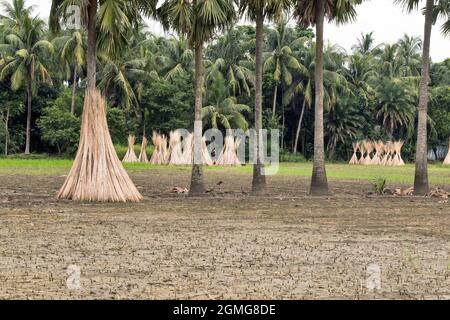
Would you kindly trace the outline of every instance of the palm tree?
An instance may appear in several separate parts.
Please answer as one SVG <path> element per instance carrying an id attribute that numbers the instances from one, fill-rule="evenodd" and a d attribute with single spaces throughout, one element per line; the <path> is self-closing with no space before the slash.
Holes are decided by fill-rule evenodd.
<path id="1" fill-rule="evenodd" d="M 409 36 L 406 33 L 398 42 L 398 57 L 402 64 L 401 68 L 401 72 L 402 76 L 407 77 L 416 76 L 420 75 L 421 59 L 419 52 L 423 43 L 419 37 Z"/>
<path id="2" fill-rule="evenodd" d="M 347 58 L 347 68 L 343 69 L 343 74 L 347 80 L 351 87 L 353 91 L 358 97 L 362 103 L 364 107 L 367 107 L 369 100 L 375 95 L 375 91 L 372 85 L 373 79 L 377 77 L 378 75 L 375 69 L 375 65 L 372 56 L 368 55 L 364 55 L 357 53 L 352 55 Z"/>
<path id="3" fill-rule="evenodd" d="M 283 99 L 287 103 L 293 100 L 295 95 L 303 95 L 303 102 L 296 133 L 293 152 L 297 153 L 299 138 L 307 106 L 309 109 L 314 103 L 315 81 L 315 57 L 316 45 L 312 43 L 306 47 L 300 47 L 298 51 L 295 55 L 301 57 L 300 62 L 302 66 L 302 73 L 294 73 L 294 79 L 291 85 L 287 87 Z M 327 46 L 324 50 L 324 107 L 331 110 L 337 101 L 337 95 L 339 90 L 348 86 L 347 80 L 339 72 L 344 61 L 339 61 L 343 54 L 338 46 Z"/>
<path id="4" fill-rule="evenodd" d="M 162 74 L 165 75 L 166 80 L 173 81 L 177 77 L 184 74 L 189 73 L 193 68 L 193 63 L 194 55 L 193 51 L 189 47 L 189 43 L 184 39 L 180 39 L 172 38 L 170 39 L 163 39 L 160 45 L 161 51 L 157 58 L 162 64 Z"/>
<path id="5" fill-rule="evenodd" d="M 264 35 L 264 22 L 265 18 L 278 21 L 283 17 L 284 13 L 288 11 L 291 6 L 291 0 L 241 0 L 239 3 L 239 10 L 241 14 L 246 14 L 249 19 L 256 22 L 256 39 L 255 62 L 255 129 L 257 133 L 256 150 L 256 160 L 253 169 L 253 175 L 252 190 L 254 195 L 261 195 L 266 193 L 266 182 L 264 170 L 263 144 L 262 129 L 262 98 L 263 57 Z"/>
<path id="6" fill-rule="evenodd" d="M 374 32 L 369 32 L 371 33 L 361 33 L 361 37 L 357 39 L 357 44 L 352 47 L 352 50 L 357 53 L 359 53 L 363 55 L 369 55 L 374 53 L 378 51 L 380 47 L 380 45 L 375 45 L 375 41 Z"/>
<path id="7" fill-rule="evenodd" d="M 414 107 L 415 99 L 410 85 L 405 81 L 401 79 L 396 79 L 382 78 L 377 88 L 377 93 L 376 98 L 378 111 L 376 117 L 381 120 L 386 132 L 390 138 L 394 138 L 394 132 L 398 127 L 405 128 L 411 128 L 414 123 L 416 112 Z"/>
<path id="8" fill-rule="evenodd" d="M 86 40 L 85 36 L 81 31 L 75 30 L 71 34 L 55 38 L 52 42 L 57 49 L 61 68 L 65 79 L 72 82 L 72 91 L 71 114 L 74 114 L 75 110 L 76 92 L 79 77 L 81 76 L 86 60 Z"/>
<path id="9" fill-rule="evenodd" d="M 5 58 L 0 61 L 0 81 L 11 75 L 11 86 L 12 90 L 16 91 L 24 86 L 27 96 L 26 138 L 25 147 L 25 155 L 30 154 L 31 127 L 32 105 L 32 99 L 38 88 L 40 81 L 52 86 L 52 81 L 48 69 L 48 56 L 53 53 L 54 49 L 52 44 L 46 40 L 41 40 L 44 33 L 44 21 L 36 17 L 32 18 L 27 15 L 21 15 L 20 21 L 14 22 L 15 16 L 8 17 L 15 27 L 10 29 L 10 33 L 5 38 L 6 44 L 0 45 L 0 52 L 4 53 Z M 29 13 L 29 8 L 24 8 L 23 14 Z M 15 1 L 14 5 L 22 3 L 19 1 Z M 19 11 L 16 7 L 14 12 Z"/>
<path id="10" fill-rule="evenodd" d="M 266 54 L 264 66 L 264 70 L 269 70 L 273 72 L 273 78 L 275 82 L 274 96 L 273 101 L 272 116 L 275 117 L 278 91 L 279 84 L 287 86 L 291 86 L 293 79 L 293 72 L 298 72 L 306 74 L 307 72 L 306 68 L 302 65 L 294 54 L 291 47 L 292 43 L 302 39 L 289 39 L 289 35 L 293 35 L 292 34 L 287 27 L 287 21 L 281 20 L 276 26 L 275 28 L 270 30 L 268 38 L 269 47 L 271 51 Z"/>
<path id="11" fill-rule="evenodd" d="M 142 0 L 116 1 L 78 0 L 53 0 L 50 15 L 50 27 L 55 32 L 59 31 L 61 18 L 67 18 L 68 6 L 77 5 L 80 9 L 83 24 L 87 29 L 87 52 L 86 56 L 87 66 L 86 76 L 87 82 L 81 129 L 79 148 L 72 168 L 58 196 L 59 198 L 83 201 L 117 202 L 140 201 L 142 197 L 124 169 L 116 153 L 110 136 L 106 118 L 106 104 L 104 99 L 96 88 L 96 77 L 97 47 L 103 52 L 109 53 L 113 56 L 127 47 L 129 30 L 141 22 L 141 14 L 149 15 L 155 12 L 156 1 Z"/>
<path id="12" fill-rule="evenodd" d="M 421 79 L 419 93 L 418 124 L 416 154 L 416 164 L 414 188 L 415 195 L 424 195 L 429 192 L 428 169 L 427 159 L 428 151 L 427 141 L 428 105 L 428 91 L 430 60 L 430 51 L 432 27 L 437 21 L 437 17 L 442 16 L 448 18 L 442 29 L 445 34 L 450 34 L 450 10 L 448 0 L 426 0 L 426 5 L 424 9 L 425 18 L 424 33 L 424 37 L 422 45 L 422 58 Z M 420 0 L 395 0 L 395 2 L 403 6 L 406 10 L 410 12 L 417 9 L 422 1 Z"/>
<path id="13" fill-rule="evenodd" d="M 251 88 L 255 83 L 255 77 L 249 57 L 249 51 L 252 45 L 251 41 L 245 41 L 248 39 L 243 39 L 240 29 L 236 28 L 232 28 L 222 37 L 215 43 L 208 48 L 207 55 L 212 61 L 207 71 L 206 83 L 210 82 L 210 79 L 214 79 L 217 73 L 221 73 L 226 79 L 229 87 L 230 93 L 235 96 L 238 96 L 244 93 L 249 97 L 251 94 Z"/>
<path id="14" fill-rule="evenodd" d="M 202 127 L 202 117 L 204 78 L 204 63 L 203 58 L 204 44 L 213 37 L 213 33 L 217 30 L 223 30 L 229 26 L 235 19 L 235 13 L 232 0 L 217 0 L 213 2 L 196 0 L 190 1 L 168 0 L 163 3 L 159 10 L 159 14 L 165 28 L 168 29 L 172 28 L 180 34 L 186 37 L 190 45 L 194 48 L 195 56 L 195 114 L 194 137 L 194 161 L 192 169 L 191 184 L 189 194 L 192 196 L 197 196 L 204 195 L 206 191 L 203 179 L 203 160 L 201 155 Z"/>
<path id="15" fill-rule="evenodd" d="M 339 142 L 343 143 L 350 140 L 354 139 L 364 122 L 363 116 L 351 106 L 338 103 L 333 109 L 328 112 L 328 116 L 325 123 L 326 130 L 328 141 L 327 148 L 330 158 L 333 158 L 337 146 Z"/>
<path id="16" fill-rule="evenodd" d="M 12 0 L 12 4 L 7 1 L 2 1 L 1 5 L 3 10 L 4 14 L 0 14 L 0 18 L 5 26 L 5 30 L 9 29 L 17 33 L 22 25 L 22 18 L 31 16 L 35 6 L 25 6 L 25 0 Z"/>
<path id="17" fill-rule="evenodd" d="M 398 44 L 385 44 L 382 48 L 378 53 L 375 58 L 378 63 L 379 67 L 379 75 L 386 77 L 401 77 L 401 64 L 398 58 Z"/>
<path id="18" fill-rule="evenodd" d="M 249 114 L 251 111 L 249 106 L 238 103 L 236 98 L 232 96 L 229 96 L 229 92 L 224 78 L 221 74 L 217 74 L 212 84 L 208 89 L 208 100 L 211 104 L 202 109 L 202 117 L 213 129 L 223 129 L 227 130 L 234 129 L 242 129 L 245 133 L 248 129 L 248 123 L 244 114 Z"/>
<path id="19" fill-rule="evenodd" d="M 324 22 L 326 17 L 330 21 L 335 21 L 342 23 L 356 19 L 355 5 L 362 3 L 363 0 L 298 0 L 296 4 L 295 14 L 301 24 L 305 26 L 316 25 L 316 49 L 315 100 L 316 98 L 315 109 L 314 160 L 310 191 L 311 195 L 315 195 L 320 196 L 329 194 L 328 184 L 325 166 L 325 161 L 324 138 L 323 109 L 324 89 L 323 68 L 324 62 L 323 58 L 324 36 Z"/>

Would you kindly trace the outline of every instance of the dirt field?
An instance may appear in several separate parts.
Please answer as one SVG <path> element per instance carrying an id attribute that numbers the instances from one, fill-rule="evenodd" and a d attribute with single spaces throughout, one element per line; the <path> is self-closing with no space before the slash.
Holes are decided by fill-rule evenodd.
<path id="1" fill-rule="evenodd" d="M 166 172 L 154 170 L 131 175 L 147 199 L 138 204 L 77 204 L 55 200 L 54 196 L 65 177 L 0 175 L 0 298 L 24 298 L 189 299 L 340 299 L 394 298 L 409 299 L 450 299 L 450 203 L 439 199 L 378 197 L 369 195 L 371 183 L 332 181 L 331 185 L 335 194 L 328 198 L 311 198 L 306 195 L 308 182 L 305 178 L 275 177 L 269 179 L 271 197 L 255 198 L 246 194 L 250 189 L 250 177 L 243 174 L 208 172 L 207 180 L 209 188 L 222 181 L 209 198 L 193 199 L 167 193 L 170 187 L 187 185 L 189 178 L 187 170 Z M 369 291 L 365 283 L 375 275 L 366 270 L 372 264 L 379 266 L 381 273 L 381 290 Z M 72 264 L 81 269 L 81 288 L 69 289 L 67 269 Z"/>

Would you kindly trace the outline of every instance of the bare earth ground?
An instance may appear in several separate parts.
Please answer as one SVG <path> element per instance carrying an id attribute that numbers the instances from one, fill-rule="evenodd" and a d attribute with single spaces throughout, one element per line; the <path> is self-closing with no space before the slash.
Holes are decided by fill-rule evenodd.
<path id="1" fill-rule="evenodd" d="M 25 176 L 0 176 L 0 298 L 24 298 L 189 299 L 319 299 L 329 298 L 361 299 L 384 298 L 419 299 L 450 299 L 450 204 L 439 199 L 378 197 L 366 195 L 371 189 L 370 183 L 332 181 L 331 185 L 335 193 L 332 197 L 316 199 L 306 196 L 308 182 L 305 178 L 275 177 L 269 179 L 271 197 L 255 198 L 245 194 L 250 188 L 250 177 L 242 174 L 207 172 L 207 182 L 210 187 L 224 181 L 209 198 L 193 199 L 167 193 L 170 187 L 187 185 L 189 178 L 187 170 L 165 172 L 153 170 L 131 175 L 146 197 L 144 202 L 137 204 L 77 204 L 53 199 L 65 177 Z M 367 268 L 371 264 L 380 265 L 382 286 L 380 291 L 371 292 L 366 288 Z M 66 284 L 68 265 L 78 265 L 81 269 L 81 289 L 69 290 Z"/>

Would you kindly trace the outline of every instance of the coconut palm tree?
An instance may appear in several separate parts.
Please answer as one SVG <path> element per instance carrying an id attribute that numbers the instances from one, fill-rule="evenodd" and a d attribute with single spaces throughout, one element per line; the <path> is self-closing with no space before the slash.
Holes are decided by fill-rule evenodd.
<path id="1" fill-rule="evenodd" d="M 97 59 L 97 48 L 113 56 L 127 47 L 129 30 L 141 23 L 141 14 L 150 15 L 155 12 L 156 1 L 145 0 L 112 1 L 106 0 L 53 0 L 50 15 L 50 26 L 53 32 L 59 32 L 61 18 L 66 19 L 70 14 L 67 9 L 73 5 L 77 5 L 80 9 L 82 23 L 87 29 L 87 50 L 86 59 L 87 65 L 86 78 L 87 83 L 83 113 L 79 147 L 77 155 L 72 168 L 58 196 L 59 198 L 83 201 L 115 202 L 140 201 L 142 197 L 124 169 L 115 151 L 109 132 L 106 119 L 106 103 L 100 92 L 96 89 Z"/>
<path id="2" fill-rule="evenodd" d="M 265 55 L 264 71 L 272 71 L 275 83 L 273 103 L 272 112 L 272 116 L 275 117 L 278 92 L 279 85 L 290 86 L 293 80 L 293 72 L 297 72 L 307 74 L 307 69 L 302 65 L 294 54 L 291 46 L 293 42 L 299 41 L 302 39 L 291 39 L 288 37 L 294 33 L 287 31 L 287 21 L 283 20 L 279 21 L 274 29 L 270 29 L 268 37 L 269 53 L 268 51 Z"/>
<path id="3" fill-rule="evenodd" d="M 290 8 L 292 4 L 290 0 L 241 0 L 239 3 L 239 10 L 241 14 L 245 14 L 248 18 L 256 23 L 256 37 L 255 64 L 255 129 L 257 133 L 256 150 L 256 160 L 253 169 L 253 175 L 252 190 L 254 195 L 261 195 L 266 193 L 266 181 L 264 171 L 262 128 L 262 87 L 263 65 L 264 30 L 264 23 L 265 19 L 279 21 Z"/>
<path id="4" fill-rule="evenodd" d="M 15 16 L 9 16 L 8 19 L 14 27 L 9 29 L 10 33 L 5 38 L 6 44 L 0 45 L 0 52 L 3 52 L 4 57 L 0 62 L 0 81 L 11 75 L 11 89 L 16 91 L 24 86 L 27 97 L 26 138 L 25 143 L 25 154 L 30 154 L 31 127 L 32 105 L 32 101 L 33 95 L 37 92 L 38 84 L 42 82 L 52 86 L 52 81 L 48 67 L 49 56 L 54 52 L 54 46 L 48 41 L 43 39 L 45 25 L 44 21 L 37 17 L 32 18 L 27 15 L 19 17 L 20 21 L 14 22 Z M 25 13 L 30 12 L 28 7 L 22 12 Z M 21 5 L 20 0 L 13 3 Z M 17 9 L 12 12 L 17 12 Z"/>
<path id="5" fill-rule="evenodd" d="M 401 79 L 391 78 L 393 79 L 383 78 L 377 87 L 377 94 L 376 98 L 378 111 L 376 117 L 381 120 L 383 127 L 390 138 L 394 138 L 394 133 L 397 128 L 411 128 L 414 123 L 416 112 L 414 107 L 415 99 L 411 86 L 408 82 Z"/>
<path id="6" fill-rule="evenodd" d="M 320 196 L 329 194 L 328 184 L 325 165 L 324 135 L 323 112 L 324 85 L 323 72 L 324 22 L 326 17 L 330 21 L 334 21 L 342 23 L 354 20 L 356 16 L 355 6 L 364 0 L 296 0 L 295 15 L 300 23 L 304 26 L 316 25 L 316 52 L 315 97 L 316 101 L 315 106 L 314 151 L 314 160 L 310 191 L 311 195 L 315 195 Z"/>
<path id="7" fill-rule="evenodd" d="M 222 37 L 215 43 L 208 48 L 207 55 L 212 60 L 211 64 L 207 69 L 206 83 L 210 82 L 210 79 L 214 79 L 217 73 L 221 73 L 226 79 L 229 87 L 230 95 L 238 96 L 244 93 L 249 97 L 251 94 L 251 87 L 253 87 L 255 83 L 255 77 L 249 57 L 249 51 L 252 45 L 251 41 L 247 41 L 247 39 L 243 39 L 240 29 L 236 28 L 232 28 Z"/>
<path id="8" fill-rule="evenodd" d="M 75 30 L 70 34 L 58 37 L 52 41 L 57 51 L 60 64 L 65 80 L 72 82 L 72 91 L 71 114 L 75 113 L 76 90 L 79 78 L 81 75 L 86 62 L 86 38 L 84 33 L 78 30 Z"/>
<path id="9" fill-rule="evenodd" d="M 325 123 L 326 133 L 328 141 L 327 148 L 330 158 L 333 158 L 338 143 L 342 143 L 355 138 L 359 130 L 363 125 L 364 121 L 364 117 L 356 110 L 351 106 L 338 103 L 333 109 L 328 112 Z"/>
<path id="10" fill-rule="evenodd" d="M 351 87 L 352 91 L 358 96 L 362 103 L 364 107 L 367 107 L 369 102 L 370 98 L 374 96 L 375 92 L 373 87 L 372 80 L 378 76 L 373 59 L 371 55 L 364 55 L 357 53 L 352 55 L 347 58 L 347 68 L 344 68 L 343 73 L 348 82 Z"/>
<path id="11" fill-rule="evenodd" d="M 0 14 L 0 19 L 5 26 L 5 30 L 9 29 L 17 33 L 22 25 L 22 18 L 31 16 L 35 6 L 25 6 L 25 0 L 12 0 L 11 3 L 5 0 L 1 4 L 3 14 Z"/>
<path id="12" fill-rule="evenodd" d="M 371 33 L 361 33 L 361 35 L 357 40 L 357 44 L 352 47 L 352 50 L 357 53 L 359 53 L 363 55 L 369 55 L 375 53 L 379 50 L 380 46 L 381 45 L 375 45 L 375 41 L 374 32 L 369 32 Z"/>
<path id="13" fill-rule="evenodd" d="M 228 130 L 233 129 L 242 129 L 245 133 L 248 129 L 248 123 L 245 117 L 245 114 L 249 114 L 251 111 L 249 106 L 238 103 L 236 98 L 230 95 L 223 76 L 220 73 L 216 75 L 214 80 L 208 88 L 208 100 L 210 104 L 202 109 L 202 118 L 206 121 L 205 125 L 210 125 L 211 128 Z"/>
<path id="14" fill-rule="evenodd" d="M 378 63 L 379 67 L 378 71 L 381 76 L 388 77 L 400 77 L 401 75 L 400 70 L 401 72 L 401 63 L 398 58 L 398 44 L 385 44 L 378 53 L 375 58 Z"/>
<path id="15" fill-rule="evenodd" d="M 437 21 L 437 17 L 444 16 L 446 20 L 442 28 L 444 34 L 450 34 L 450 4 L 448 0 L 426 0 L 424 11 L 425 16 L 424 33 L 424 37 L 422 45 L 422 58 L 421 79 L 419 93 L 418 124 L 416 154 L 416 164 L 414 188 L 415 195 L 424 195 L 429 192 L 428 169 L 427 159 L 428 151 L 427 141 L 428 105 L 429 94 L 428 90 L 430 63 L 430 51 L 432 27 Z M 395 2 L 403 6 L 406 10 L 410 12 L 417 9 L 422 2 L 421 0 L 395 0 Z"/>
<path id="16" fill-rule="evenodd" d="M 293 153 L 297 153 L 299 138 L 306 109 L 309 109 L 314 103 L 315 81 L 315 54 L 316 48 L 315 43 L 311 43 L 307 47 L 303 46 L 294 54 L 300 58 L 300 62 L 303 67 L 301 73 L 294 73 L 294 79 L 291 85 L 286 88 L 283 99 L 287 104 L 293 99 L 295 95 L 303 95 L 303 102 L 295 138 Z M 339 74 L 343 61 L 336 57 L 342 57 L 343 53 L 339 47 L 330 45 L 325 47 L 324 52 L 324 107 L 331 110 L 336 103 L 339 90 L 349 85 L 345 77 Z"/>
<path id="17" fill-rule="evenodd" d="M 401 62 L 401 68 L 400 66 L 402 76 L 407 77 L 415 76 L 419 76 L 420 74 L 421 60 L 420 51 L 422 44 L 422 40 L 418 37 L 410 36 L 406 34 L 398 41 L 398 57 Z"/>
<path id="18" fill-rule="evenodd" d="M 160 45 L 160 53 L 156 59 L 161 62 L 163 67 L 161 73 L 165 76 L 166 80 L 172 81 L 177 77 L 184 74 L 188 73 L 192 70 L 194 66 L 193 62 L 194 58 L 194 54 L 188 43 L 185 39 L 180 39 L 173 38 L 169 39 L 163 39 Z"/>
<path id="19" fill-rule="evenodd" d="M 191 183 L 189 194 L 192 196 L 204 195 L 206 190 L 204 185 L 203 176 L 203 161 L 201 156 L 203 91 L 204 85 L 204 44 L 211 39 L 216 30 L 225 30 L 235 19 L 235 13 L 232 0 L 203 1 L 197 0 L 190 1 L 184 0 L 168 0 L 163 3 L 159 10 L 159 15 L 163 23 L 164 29 L 173 29 L 181 35 L 186 37 L 190 45 L 194 48 L 195 62 L 195 114 L 194 137 L 194 161 L 192 170 Z"/>

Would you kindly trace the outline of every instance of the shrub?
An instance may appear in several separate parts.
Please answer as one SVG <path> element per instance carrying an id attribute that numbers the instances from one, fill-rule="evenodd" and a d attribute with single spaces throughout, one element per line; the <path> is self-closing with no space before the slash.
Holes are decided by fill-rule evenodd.
<path id="1" fill-rule="evenodd" d="M 373 185 L 375 193 L 379 195 L 383 195 L 385 193 L 387 181 L 386 178 L 380 177 L 379 177 L 375 179 Z"/>
<path id="2" fill-rule="evenodd" d="M 65 153 L 72 154 L 76 152 L 78 145 L 80 125 L 80 120 L 76 116 L 54 104 L 44 108 L 42 116 L 38 119 L 37 124 L 41 132 L 41 138 L 51 146 L 55 146 L 59 154 Z"/>

